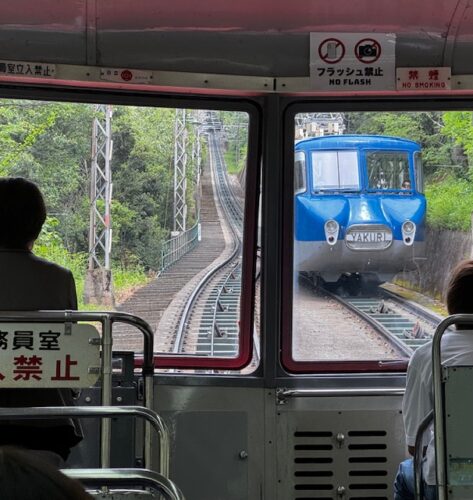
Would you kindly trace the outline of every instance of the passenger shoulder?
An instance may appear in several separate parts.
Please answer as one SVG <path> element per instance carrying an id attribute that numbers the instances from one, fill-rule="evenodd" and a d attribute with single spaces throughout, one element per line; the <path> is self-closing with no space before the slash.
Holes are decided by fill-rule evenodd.
<path id="1" fill-rule="evenodd" d="M 418 366 L 419 364 L 423 364 L 431 358 L 432 346 L 432 341 L 430 341 L 425 344 L 419 347 L 413 354 L 411 358 L 409 363 L 409 367 Z"/>
<path id="2" fill-rule="evenodd" d="M 45 271 L 57 274 L 72 275 L 70 270 L 57 264 L 47 260 L 34 254 L 31 254 L 31 258 L 34 263 L 39 267 L 43 268 Z"/>

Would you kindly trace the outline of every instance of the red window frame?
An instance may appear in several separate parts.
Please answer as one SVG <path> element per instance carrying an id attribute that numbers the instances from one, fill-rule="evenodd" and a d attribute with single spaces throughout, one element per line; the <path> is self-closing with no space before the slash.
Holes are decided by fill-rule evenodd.
<path id="1" fill-rule="evenodd" d="M 284 127 L 285 132 L 283 156 L 283 223 L 282 240 L 281 313 L 280 363 L 287 372 L 294 373 L 320 374 L 325 373 L 367 373 L 406 372 L 408 360 L 361 360 L 333 361 L 300 361 L 293 358 L 292 346 L 293 342 L 293 278 L 294 206 L 293 196 L 295 124 L 296 113 L 307 112 L 308 105 L 294 104 L 288 107 L 285 114 Z M 337 108 L 337 104 L 332 103 L 329 110 L 327 105 L 320 106 L 325 111 L 333 111 Z"/>
<path id="2" fill-rule="evenodd" d="M 255 288 L 255 280 L 257 232 L 257 223 L 260 169 L 260 145 L 258 144 L 259 114 L 253 104 L 249 103 L 228 108 L 223 106 L 219 109 L 238 112 L 246 112 L 249 117 L 248 142 L 248 149 L 245 191 L 243 239 L 242 252 L 242 276 L 240 305 L 238 357 L 206 357 L 183 354 L 173 355 L 157 352 L 154 356 L 155 368 L 208 369 L 239 370 L 244 368 L 251 362 L 253 354 L 253 339 Z M 206 109 L 211 107 L 202 102 L 202 109 Z"/>

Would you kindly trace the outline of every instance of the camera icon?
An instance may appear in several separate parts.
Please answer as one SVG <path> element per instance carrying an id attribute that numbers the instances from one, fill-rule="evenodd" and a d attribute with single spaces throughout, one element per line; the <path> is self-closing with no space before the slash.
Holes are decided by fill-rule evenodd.
<path id="1" fill-rule="evenodd" d="M 366 44 L 365 45 L 361 45 L 357 47 L 358 52 L 358 56 L 361 58 L 373 58 L 378 56 L 378 49 L 376 45 Z"/>

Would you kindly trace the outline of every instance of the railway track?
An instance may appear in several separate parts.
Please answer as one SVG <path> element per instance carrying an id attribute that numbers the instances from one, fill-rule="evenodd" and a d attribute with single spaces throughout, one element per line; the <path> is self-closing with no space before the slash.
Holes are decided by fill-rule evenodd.
<path id="1" fill-rule="evenodd" d="M 240 201 L 235 197 L 228 180 L 223 156 L 216 132 L 210 130 L 208 137 L 209 154 L 216 195 L 224 217 L 224 224 L 230 237 L 231 250 L 225 259 L 201 278 L 185 303 L 176 330 L 172 353 L 186 352 L 204 356 L 235 356 L 238 352 L 238 340 L 239 332 L 238 323 L 241 286 L 241 253 L 243 218 L 243 212 Z"/>
<path id="2" fill-rule="evenodd" d="M 207 160 L 201 180 L 201 187 L 202 191 L 200 213 L 200 218 L 202 230 L 202 240 L 196 247 L 147 285 L 138 290 L 118 307 L 118 310 L 132 313 L 144 318 L 152 327 L 155 332 L 155 349 L 159 352 L 170 352 L 174 344 L 176 321 L 182 309 L 180 304 L 185 300 L 186 294 L 184 288 L 197 279 L 204 269 L 208 268 L 225 250 L 225 243 L 217 210 L 215 206 L 212 181 Z M 141 351 L 142 347 L 142 336 L 136 329 L 130 326 L 118 324 L 114 330 L 114 349 Z M 183 299 L 179 298 L 182 293 Z"/>
<path id="3" fill-rule="evenodd" d="M 234 356 L 238 354 L 239 334 L 239 306 L 241 287 L 241 251 L 243 224 L 243 212 L 241 200 L 235 195 L 228 179 L 219 137 L 219 127 L 209 124 L 208 133 L 209 159 L 211 176 L 203 176 L 201 217 L 202 225 L 202 242 L 154 281 L 134 294 L 119 308 L 145 317 L 155 329 L 156 349 L 161 352 L 189 354 L 207 356 Z M 140 351 L 141 339 L 133 329 L 120 328 L 114 334 L 115 348 Z"/>
<path id="4" fill-rule="evenodd" d="M 324 292 L 356 314 L 370 325 L 399 351 L 403 356 L 410 357 L 417 348 L 423 345 L 431 339 L 436 327 L 442 318 L 434 313 L 389 291 L 379 288 L 375 293 L 365 297 L 343 297 L 342 295 L 324 290 Z"/>

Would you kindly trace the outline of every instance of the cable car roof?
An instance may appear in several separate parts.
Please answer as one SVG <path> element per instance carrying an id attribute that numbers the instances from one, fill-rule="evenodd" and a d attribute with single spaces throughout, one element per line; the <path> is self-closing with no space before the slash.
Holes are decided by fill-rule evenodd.
<path id="1" fill-rule="evenodd" d="M 345 148 L 358 148 L 362 149 L 385 148 L 383 149 L 391 148 L 408 150 L 413 151 L 419 151 L 420 147 L 417 142 L 407 139 L 398 137 L 361 134 L 342 134 L 338 135 L 330 135 L 318 137 L 311 137 L 303 139 L 297 142 L 296 150 L 326 149 Z"/>
<path id="2" fill-rule="evenodd" d="M 172 72 L 203 73 L 263 78 L 308 78 L 310 61 L 309 38 L 310 32 L 337 33 L 396 33 L 396 66 L 406 66 L 451 67 L 452 74 L 473 74 L 473 17 L 472 0 L 360 0 L 356 2 L 311 0 L 242 0 L 235 2 L 220 0 L 175 0 L 171 2 L 148 0 L 69 0 L 65 3 L 54 0 L 18 0 L 0 3 L 0 59 L 50 62 L 57 64 L 110 67 L 124 67 Z"/>
<path id="3" fill-rule="evenodd" d="M 468 12 L 471 2 L 467 0 L 435 0 L 435 9 L 432 0 L 418 0 L 414 3 L 410 0 L 358 0 L 358 2 L 310 0 L 257 0 L 242 0 L 235 2 L 224 0 L 210 0 L 198 2 L 194 0 L 175 0 L 171 2 L 148 0 L 122 0 L 115 2 L 108 0 L 69 0 L 65 3 L 54 0 L 18 0 L 14 2 L 2 2 L 0 10 L 3 27 L 21 28 L 33 31 L 39 29 L 54 31 L 81 31 L 88 25 L 96 25 L 99 31 L 141 31 L 146 30 L 167 32 L 184 30 L 195 31 L 285 33 L 306 33 L 312 31 L 377 31 L 403 33 L 422 31 L 443 34 L 454 28 L 471 26 L 471 16 Z M 452 26 L 457 17 L 456 26 Z"/>

